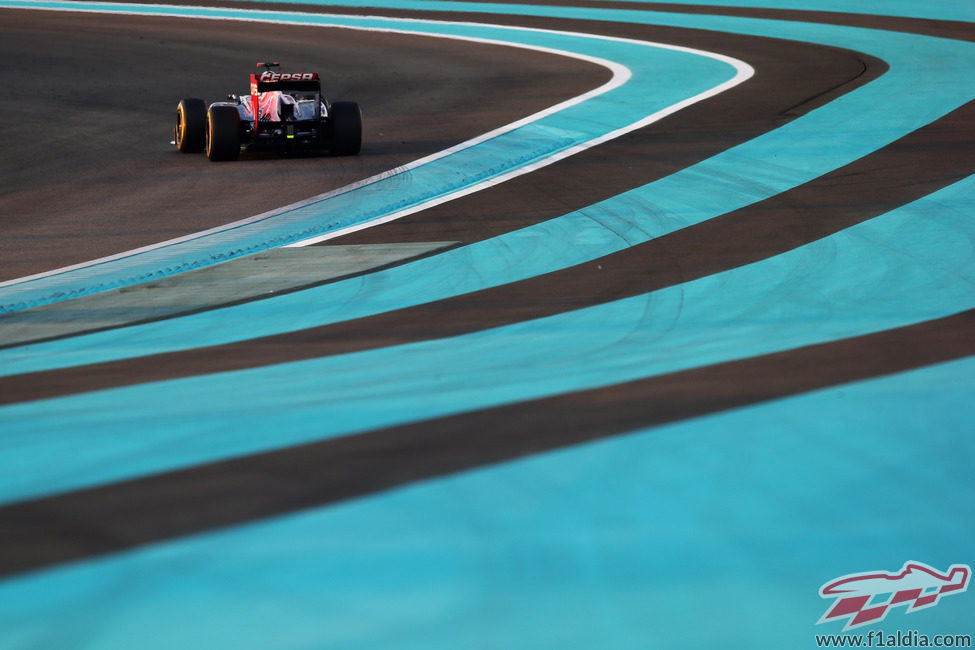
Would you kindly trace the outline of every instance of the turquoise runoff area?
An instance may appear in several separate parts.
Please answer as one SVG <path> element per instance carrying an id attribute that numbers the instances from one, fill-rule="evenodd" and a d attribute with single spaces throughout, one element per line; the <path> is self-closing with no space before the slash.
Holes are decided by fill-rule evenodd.
<path id="1" fill-rule="evenodd" d="M 975 66 L 975 44 L 908 34 L 826 25 L 735 18 L 652 13 L 632 11 L 618 19 L 718 29 L 762 36 L 774 35 L 866 52 L 887 61 L 891 69 L 882 77 L 778 129 L 668 177 L 560 218 L 397 268 L 298 293 L 179 319 L 0 351 L 0 373 L 8 375 L 226 343 L 371 315 L 519 280 L 585 262 L 775 195 L 866 155 L 975 98 L 970 72 Z M 649 74 L 655 91 L 642 93 L 650 98 L 665 91 L 665 81 L 673 86 L 665 95 L 673 101 L 694 94 L 686 89 L 686 75 L 671 71 L 671 75 Z M 729 66 L 707 59 L 710 65 L 729 71 Z M 637 74 L 623 89 L 646 77 Z M 367 203 L 373 190 L 362 188 Z M 595 106 L 592 99 L 577 109 Z"/>
<path id="2" fill-rule="evenodd" d="M 0 416 L 0 502 L 10 502 L 341 435 L 617 383 L 879 331 L 942 317 L 975 305 L 975 222 L 971 213 L 975 176 L 899 209 L 782 255 L 684 284 L 598 306 L 455 337 L 244 370 L 133 386 L 1 407 Z"/>
<path id="3" fill-rule="evenodd" d="M 973 357 L 708 416 L 428 482 L 374 496 L 0 581 L 0 648 L 166 647 L 491 648 L 695 648 L 813 647 L 815 633 L 839 633 L 839 624 L 814 625 L 831 603 L 817 596 L 820 585 L 842 574 L 896 569 L 911 558 L 939 567 L 972 562 Z M 461 337 L 238 372 L 111 390 L 0 408 L 0 495 L 9 501 L 374 427 L 622 381 L 896 327 L 970 309 L 975 301 L 975 176 L 901 208 L 779 256 L 643 296 Z M 215 330 L 262 319 L 276 332 L 292 317 L 305 327 L 423 302 L 568 266 L 746 205 L 855 159 L 972 99 L 971 45 L 936 39 L 828 26 L 684 18 L 735 31 L 758 28 L 801 40 L 832 39 L 887 60 L 892 70 L 880 79 L 776 131 L 657 183 L 536 227 L 361 279 L 259 303 L 169 322 L 173 330 L 137 328 L 76 339 L 80 355 L 57 345 L 30 346 L 34 359 L 2 357 L 3 368 L 56 367 L 176 348 L 179 336 L 191 336 L 194 346 L 236 335 L 202 336 L 207 321 Z M 881 628 L 975 634 L 968 593 L 912 615 L 895 608 Z M 335 305 L 301 316 L 301 296 L 317 306 L 332 298 Z M 676 15 L 633 13 L 646 19 L 677 20 Z M 395 287 L 415 281 L 417 297 Z M 502 240 L 513 248 L 500 258 Z"/>
<path id="4" fill-rule="evenodd" d="M 178 540 L 0 581 L 0 644 L 5 648 L 316 648 L 359 649 L 550 648 L 579 649 L 814 647 L 814 633 L 839 633 L 839 624 L 814 625 L 831 603 L 818 597 L 819 586 L 840 575 L 867 570 L 897 570 L 906 559 L 920 558 L 938 568 L 970 561 L 973 437 L 956 434 L 971 424 L 971 381 L 975 364 L 972 358 L 727 412 L 433 481 L 346 503 Z M 910 629 L 925 634 L 974 634 L 969 593 L 944 598 L 938 606 L 909 615 L 895 608 L 879 630 Z"/>

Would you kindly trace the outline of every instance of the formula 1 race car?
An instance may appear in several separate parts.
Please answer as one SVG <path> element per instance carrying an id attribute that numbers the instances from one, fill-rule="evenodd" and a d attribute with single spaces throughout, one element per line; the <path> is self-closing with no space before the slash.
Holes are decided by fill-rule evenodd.
<path id="1" fill-rule="evenodd" d="M 250 95 L 228 95 L 228 101 L 215 102 L 207 106 L 203 100 L 194 98 L 181 99 L 177 107 L 174 143 L 180 152 L 188 153 L 205 152 L 210 161 L 236 160 L 243 146 L 246 150 L 266 150 L 282 152 L 327 152 L 342 156 L 359 154 L 362 141 L 361 111 L 355 102 L 328 102 L 322 94 L 318 73 L 281 73 L 272 71 L 279 63 L 257 63 L 265 69 L 261 74 L 250 74 Z"/>

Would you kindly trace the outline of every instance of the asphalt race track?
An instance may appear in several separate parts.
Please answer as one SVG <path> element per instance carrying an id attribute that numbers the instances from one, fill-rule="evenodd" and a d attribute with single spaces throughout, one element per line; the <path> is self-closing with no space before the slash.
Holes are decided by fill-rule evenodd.
<path id="1" fill-rule="evenodd" d="M 975 8 L 963 0 L 929 3 L 901 0 L 853 14 L 833 0 L 658 4 L 602 1 L 509 3 L 378 0 L 374 2 L 152 4 L 0 0 L 0 50 L 7 64 L 0 110 L 15 127 L 0 151 L 0 648 L 692 648 L 817 647 L 816 635 L 913 629 L 922 635 L 975 635 L 968 585 L 946 589 L 950 567 L 971 569 L 975 472 Z M 321 73 L 331 100 L 356 100 L 364 110 L 364 145 L 359 157 L 287 157 L 248 153 L 230 164 L 178 153 L 170 143 L 177 100 L 246 91 L 246 76 L 260 59 Z M 825 620 L 835 600 L 819 588 L 851 573 L 892 577 L 911 561 L 931 569 L 927 608 L 874 592 L 840 618 Z M 843 626 L 868 603 L 877 610 L 861 627 Z"/>

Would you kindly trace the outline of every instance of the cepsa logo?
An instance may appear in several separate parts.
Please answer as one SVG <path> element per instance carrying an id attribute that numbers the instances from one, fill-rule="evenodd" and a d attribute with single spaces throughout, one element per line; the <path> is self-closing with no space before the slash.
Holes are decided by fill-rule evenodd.
<path id="1" fill-rule="evenodd" d="M 311 81 L 317 78 L 317 73 L 277 73 L 266 71 L 260 75 L 260 81 L 265 82 L 290 81 Z"/>
<path id="2" fill-rule="evenodd" d="M 837 620 L 848 619 L 843 631 L 869 624 L 883 621 L 891 607 L 906 605 L 906 614 L 937 605 L 942 596 L 958 594 L 967 590 L 972 571 L 970 566 L 961 564 L 952 565 L 943 573 L 921 562 L 911 561 L 905 563 L 899 572 L 876 571 L 844 575 L 821 585 L 819 593 L 822 598 L 836 600 L 816 624 Z"/>

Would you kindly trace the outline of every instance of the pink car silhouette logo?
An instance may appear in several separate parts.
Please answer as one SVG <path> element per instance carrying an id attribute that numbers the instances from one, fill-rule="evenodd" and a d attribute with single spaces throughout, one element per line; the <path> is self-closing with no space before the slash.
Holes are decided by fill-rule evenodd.
<path id="1" fill-rule="evenodd" d="M 836 599 L 816 624 L 848 618 L 843 631 L 884 620 L 891 607 L 906 605 L 906 614 L 936 605 L 942 596 L 961 593 L 967 590 L 971 573 L 971 566 L 958 564 L 953 565 L 944 573 L 920 562 L 911 561 L 904 564 L 899 572 L 893 573 L 878 571 L 845 575 L 824 584 L 818 592 L 823 599 Z"/>

